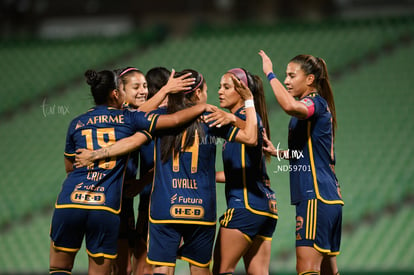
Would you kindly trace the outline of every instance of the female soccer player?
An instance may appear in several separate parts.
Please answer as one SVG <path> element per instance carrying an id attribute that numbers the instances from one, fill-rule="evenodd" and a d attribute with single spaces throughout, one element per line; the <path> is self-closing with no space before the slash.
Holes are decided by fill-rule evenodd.
<path id="1" fill-rule="evenodd" d="M 208 274 L 215 234 L 216 210 L 215 171 L 216 137 L 223 137 L 231 141 L 243 142 L 250 145 L 257 144 L 257 120 L 252 95 L 249 89 L 233 76 L 231 80 L 236 90 L 247 103 L 245 128 L 241 129 L 228 125 L 219 128 L 211 127 L 206 123 L 200 120 L 172 131 L 157 133 L 155 143 L 155 172 L 150 202 L 150 207 L 148 249 L 147 261 L 154 265 L 154 274 L 173 274 L 177 257 L 189 262 L 191 274 Z M 196 80 L 191 90 L 184 93 L 169 95 L 167 113 L 173 113 L 179 110 L 185 109 L 199 102 L 207 102 L 207 86 L 202 75 L 192 70 L 186 70 L 181 73 L 189 71 L 195 76 Z M 121 143 L 133 139 L 127 138 L 107 148 L 108 156 L 125 152 L 130 145 L 129 143 Z M 95 156 L 101 155 L 102 150 L 97 150 Z M 120 147 L 121 151 L 117 151 Z"/>
<path id="2" fill-rule="evenodd" d="M 111 270 L 111 261 L 117 257 L 117 241 L 119 230 L 119 215 L 120 210 L 125 167 L 128 160 L 128 155 L 104 159 L 84 168 L 73 168 L 74 159 L 77 148 L 98 148 L 107 146 L 119 139 L 133 134 L 140 130 L 137 139 L 144 144 L 155 129 L 164 129 L 168 127 L 177 127 L 190 121 L 206 110 L 208 104 L 198 104 L 184 111 L 173 114 L 160 116 L 155 114 L 148 116 L 142 112 L 132 112 L 128 110 L 121 110 L 125 97 L 124 91 L 118 89 L 118 79 L 114 72 L 106 70 L 99 72 L 88 70 L 85 75 L 95 102 L 96 106 L 76 118 L 70 123 L 66 139 L 65 156 L 65 167 L 67 175 L 56 201 L 55 208 L 51 224 L 50 269 L 50 274 L 70 274 L 74 263 L 75 256 L 81 245 L 84 237 L 89 258 L 89 274 L 109 274 Z"/>
<path id="3" fill-rule="evenodd" d="M 271 61 L 264 51 L 259 51 L 263 64 L 263 71 L 269 80 L 277 101 L 285 112 L 292 116 L 289 125 L 289 139 L 288 144 L 290 152 L 301 152 L 290 156 L 290 178 L 291 202 L 296 208 L 296 248 L 297 264 L 296 268 L 298 274 L 339 274 L 336 259 L 339 252 L 341 236 L 342 212 L 343 203 L 338 182 L 334 170 L 335 161 L 334 148 L 334 140 L 336 124 L 335 104 L 326 66 L 324 60 L 310 55 L 299 55 L 293 58 L 287 65 L 285 83 L 286 89 L 273 73 L 273 66 Z M 265 149 L 275 155 L 276 151 L 270 142 Z"/>
<path id="4" fill-rule="evenodd" d="M 257 123 L 257 142 L 252 146 L 227 141 L 223 146 L 223 154 L 224 174 L 218 174 L 217 181 L 225 182 L 225 189 L 227 205 L 227 210 L 220 219 L 220 227 L 214 251 L 213 274 L 232 274 L 239 260 L 243 257 L 247 274 L 268 274 L 270 261 L 271 241 L 277 222 L 276 194 L 271 190 L 269 178 L 266 171 L 265 157 L 262 150 L 263 142 L 263 128 L 269 131 L 268 126 L 267 114 L 262 83 L 261 79 L 257 76 L 253 76 L 243 68 L 235 68 L 222 75 L 219 92 L 220 107 L 227 109 L 240 119 L 245 120 L 245 113 L 251 105 L 246 103 L 235 90 L 232 77 L 236 77 L 253 92 L 254 102 L 258 112 L 255 116 Z M 212 114 L 211 118 L 217 119 Z"/>
<path id="5" fill-rule="evenodd" d="M 120 229 L 118 243 L 118 256 L 115 262 L 115 274 L 130 274 L 132 271 L 131 259 L 136 241 L 136 234 L 134 212 L 133 208 L 134 200 L 134 196 L 128 196 L 128 193 L 134 192 L 138 193 L 136 188 L 143 189 L 142 184 L 135 184 L 136 174 L 139 161 L 138 156 L 138 150 L 130 155 L 131 156 L 127 166 L 124 189 L 124 195 L 122 199 L 122 205 L 120 215 Z M 139 69 L 132 67 L 127 67 L 115 71 L 119 78 L 119 89 L 123 89 L 126 93 L 124 108 L 128 108 L 134 110 L 139 108 L 145 104 L 149 92 L 146 77 Z M 175 80 L 168 75 L 164 83 L 159 89 L 170 90 Z M 140 178 L 149 180 L 149 175 L 141 174 Z M 180 89 L 180 85 L 174 89 Z M 146 147 L 147 145 L 142 146 Z"/>
<path id="6" fill-rule="evenodd" d="M 148 275 L 153 274 L 152 266 L 146 262 L 147 252 L 148 217 L 149 205 L 149 199 L 152 187 L 152 184 L 147 184 L 139 193 L 139 202 L 136 226 L 136 236 L 133 261 L 133 275 Z M 148 94 L 148 98 L 150 98 L 158 92 L 169 80 L 171 73 L 169 70 L 163 67 L 154 67 L 147 72 L 145 76 L 147 82 Z M 139 169 L 140 179 L 148 178 L 152 183 L 154 163 L 154 142 L 152 141 L 149 143 L 144 145 L 139 148 L 140 167 Z M 131 195 L 138 195 L 139 187 L 135 190 L 131 190 Z M 161 108 L 166 108 L 166 100 L 158 107 Z"/>
<path id="7" fill-rule="evenodd" d="M 132 266 L 131 261 L 135 244 L 136 230 L 135 232 L 134 202 L 134 198 L 126 196 L 125 188 L 133 184 L 128 184 L 130 180 L 135 180 L 139 161 L 138 157 L 139 155 L 137 151 L 131 153 L 126 172 L 124 189 L 122 201 L 122 205 L 120 215 L 120 229 L 118 241 L 118 255 L 115 261 L 115 274 L 122 275 L 131 274 L 132 270 Z M 142 71 L 133 67 L 126 67 L 126 68 L 115 70 L 115 72 L 118 76 L 119 80 L 119 89 L 123 89 L 125 92 L 125 101 L 124 108 L 128 108 L 134 110 L 138 109 L 147 99 L 148 91 L 146 78 Z"/>

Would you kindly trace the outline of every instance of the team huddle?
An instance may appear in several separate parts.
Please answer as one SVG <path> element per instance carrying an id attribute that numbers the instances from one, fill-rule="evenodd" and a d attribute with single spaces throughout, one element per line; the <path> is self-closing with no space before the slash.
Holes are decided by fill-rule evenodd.
<path id="1" fill-rule="evenodd" d="M 51 224 L 50 274 L 71 274 L 76 255 L 84 239 L 89 259 L 88 274 L 174 274 L 177 258 L 188 262 L 191 274 L 233 274 L 239 261 L 243 258 L 246 274 L 269 274 L 272 238 L 278 221 L 276 193 L 272 190 L 265 163 L 273 156 L 288 158 L 292 165 L 309 165 L 310 171 L 290 171 L 291 203 L 296 206 L 296 249 L 298 274 L 339 274 L 336 261 L 340 245 L 343 201 L 334 171 L 335 159 L 333 145 L 336 122 L 335 108 L 325 63 L 322 59 L 308 55 L 298 55 L 288 63 L 284 85 L 274 76 L 271 59 L 260 50 L 264 72 L 282 109 L 292 117 L 289 127 L 289 148 L 285 153 L 275 149 L 270 139 L 270 131 L 262 79 L 243 68 L 233 68 L 222 74 L 218 94 L 220 107 L 207 104 L 207 83 L 201 72 L 191 69 L 171 72 L 162 67 L 155 67 L 145 74 L 133 66 L 116 70 L 86 71 L 85 76 L 95 103 L 93 108 L 73 119 L 68 128 L 64 156 L 67 175 L 57 198 Z M 216 183 L 224 183 L 227 209 L 218 220 L 220 227 L 216 235 Z M 221 139 L 223 171 L 216 171 L 216 148 Z M 135 223 L 133 199 L 139 194 L 138 218 Z M 286 154 L 289 150 L 302 152 L 300 158 Z"/>

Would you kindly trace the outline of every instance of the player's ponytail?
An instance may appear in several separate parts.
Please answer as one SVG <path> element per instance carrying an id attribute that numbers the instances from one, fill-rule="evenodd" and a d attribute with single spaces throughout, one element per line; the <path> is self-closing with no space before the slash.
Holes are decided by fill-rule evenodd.
<path id="1" fill-rule="evenodd" d="M 102 105 L 107 103 L 110 92 L 117 88 L 117 78 L 115 73 L 109 70 L 105 70 L 98 72 L 94 70 L 88 70 L 84 73 L 86 80 L 87 84 L 91 87 L 91 91 L 94 101 L 96 105 Z"/>
<path id="2" fill-rule="evenodd" d="M 256 111 L 259 115 L 262 121 L 264 129 L 266 130 L 267 137 L 270 139 L 270 129 L 268 115 L 264 89 L 263 87 L 263 83 L 262 79 L 258 76 L 253 74 L 253 78 L 255 83 L 255 91 L 253 92 L 254 102 L 256 110 Z M 272 155 L 268 152 L 264 152 L 266 157 L 266 160 L 270 161 Z"/>
<path id="3" fill-rule="evenodd" d="M 327 102 L 330 111 L 332 116 L 333 130 L 333 135 L 335 138 L 335 131 L 337 126 L 336 113 L 334 98 L 333 94 L 328 75 L 327 67 L 325 61 L 321 58 L 317 58 L 318 62 L 319 67 L 320 66 L 321 70 L 321 74 L 319 78 L 318 85 L 318 90 L 320 94 Z"/>
<path id="4" fill-rule="evenodd" d="M 333 127 L 332 131 L 334 137 L 337 125 L 335 104 L 332 89 L 330 84 L 329 79 L 327 68 L 325 61 L 321 58 L 315 57 L 311 55 L 298 55 L 290 61 L 301 65 L 301 69 L 305 72 L 306 75 L 313 74 L 315 78 L 313 83 L 313 87 L 317 90 L 319 95 L 325 99 L 327 103 L 332 116 L 332 121 Z"/>
<path id="5" fill-rule="evenodd" d="M 164 135 L 161 139 L 161 158 L 164 163 L 171 157 L 173 153 L 175 154 L 188 148 L 194 144 L 196 133 L 197 132 L 199 139 L 203 138 L 205 134 L 198 120 L 195 120 L 173 131 L 168 135 Z M 198 88 L 202 89 L 205 81 L 201 74 L 194 70 L 187 69 L 180 72 L 175 72 L 175 77 L 181 76 L 190 72 L 192 74 L 188 77 L 193 77 L 196 79 L 194 84 L 191 86 L 191 90 L 186 90 L 178 93 L 170 94 L 168 97 L 167 113 L 173 113 L 188 108 L 197 104 L 196 99 L 193 95 Z M 183 142 L 184 131 L 186 132 L 185 138 Z"/>

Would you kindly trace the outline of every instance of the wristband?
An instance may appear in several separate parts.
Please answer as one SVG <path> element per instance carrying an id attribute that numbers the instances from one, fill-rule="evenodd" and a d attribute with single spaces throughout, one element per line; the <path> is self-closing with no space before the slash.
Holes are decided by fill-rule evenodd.
<path id="1" fill-rule="evenodd" d="M 250 100 L 245 100 L 244 104 L 245 108 L 248 108 L 255 107 L 254 104 L 254 100 L 252 99 L 248 99 Z"/>
<path id="2" fill-rule="evenodd" d="M 273 72 L 271 72 L 267 74 L 267 78 L 269 82 L 273 79 L 277 77 L 276 76 Z"/>

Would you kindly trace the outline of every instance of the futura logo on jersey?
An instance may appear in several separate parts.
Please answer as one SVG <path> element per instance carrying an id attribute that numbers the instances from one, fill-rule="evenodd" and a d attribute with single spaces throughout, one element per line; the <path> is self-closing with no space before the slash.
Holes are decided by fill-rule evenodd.
<path id="1" fill-rule="evenodd" d="M 177 199 L 177 195 L 178 197 L 177 193 L 173 195 L 170 200 L 172 205 L 173 204 L 174 204 Z"/>

